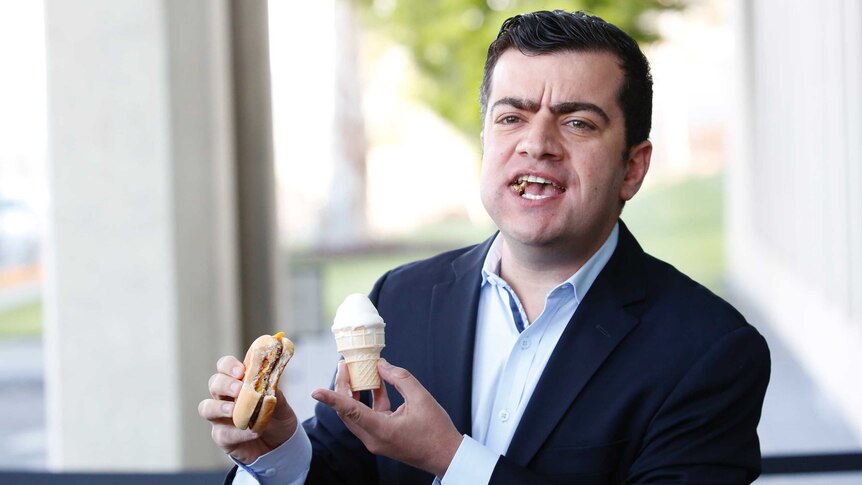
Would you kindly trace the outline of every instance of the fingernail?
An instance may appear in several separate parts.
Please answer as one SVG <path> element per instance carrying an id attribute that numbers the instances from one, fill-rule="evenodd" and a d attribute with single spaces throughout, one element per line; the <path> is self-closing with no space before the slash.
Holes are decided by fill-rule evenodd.
<path id="1" fill-rule="evenodd" d="M 222 405 L 222 409 L 225 414 L 231 415 L 233 410 L 234 404 L 232 403 L 226 403 Z"/>
<path id="2" fill-rule="evenodd" d="M 316 391 L 311 394 L 311 396 L 312 398 L 318 401 L 322 401 L 322 397 L 323 397 L 322 393 Z"/>
<path id="3" fill-rule="evenodd" d="M 231 384 L 230 389 L 231 393 L 235 396 L 239 393 L 241 387 L 241 383 L 240 382 L 236 382 Z"/>
<path id="4" fill-rule="evenodd" d="M 381 358 L 378 362 L 378 365 L 380 368 L 388 370 L 392 368 L 392 365 L 388 363 L 385 359 Z"/>
<path id="5" fill-rule="evenodd" d="M 232 372 L 232 375 L 238 378 L 242 377 L 243 373 L 243 369 L 240 367 L 234 367 L 231 372 Z"/>

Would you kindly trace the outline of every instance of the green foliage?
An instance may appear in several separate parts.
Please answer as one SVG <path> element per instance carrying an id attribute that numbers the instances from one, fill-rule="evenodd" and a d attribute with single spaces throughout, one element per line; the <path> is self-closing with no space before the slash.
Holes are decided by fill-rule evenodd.
<path id="1" fill-rule="evenodd" d="M 584 10 L 597 15 L 618 26 L 640 42 L 649 42 L 656 39 L 655 33 L 648 31 L 640 20 L 643 12 L 682 7 L 682 0 L 569 0 L 565 1 L 527 0 L 353 0 L 361 5 L 370 24 L 385 31 L 393 40 L 407 46 L 424 78 L 418 89 L 419 98 L 469 136 L 475 137 L 481 129 L 478 95 L 487 48 L 495 38 L 504 20 L 519 13 L 540 10 Z"/>

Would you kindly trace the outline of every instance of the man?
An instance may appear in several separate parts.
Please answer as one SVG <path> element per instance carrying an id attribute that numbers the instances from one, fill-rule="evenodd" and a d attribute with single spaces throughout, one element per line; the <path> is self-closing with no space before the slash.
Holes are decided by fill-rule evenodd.
<path id="1" fill-rule="evenodd" d="M 239 464 L 234 483 L 334 483 L 454 483 L 749 483 L 759 475 L 760 455 L 756 429 L 769 376 L 769 355 L 765 341 L 732 307 L 670 266 L 645 254 L 619 218 L 624 203 L 636 194 L 649 167 L 652 82 L 647 62 L 634 40 L 614 26 L 587 14 L 556 11 L 520 15 L 506 21 L 489 49 L 480 99 L 483 114 L 481 196 L 500 232 L 486 242 L 392 270 L 377 282 L 370 296 L 387 323 L 387 346 L 378 371 L 389 385 L 369 396 L 350 393 L 346 366 L 339 364 L 333 390 L 315 390 L 316 416 L 300 426 L 282 394 L 274 420 L 260 436 L 233 428 L 229 420 L 244 368 L 233 356 L 220 359 L 209 386 L 213 399 L 202 401 L 199 414 L 213 423 L 213 440 Z"/>

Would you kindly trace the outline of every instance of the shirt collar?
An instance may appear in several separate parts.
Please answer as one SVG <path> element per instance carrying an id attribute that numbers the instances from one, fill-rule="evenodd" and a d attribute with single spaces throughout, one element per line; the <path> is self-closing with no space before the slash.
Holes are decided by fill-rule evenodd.
<path id="1" fill-rule="evenodd" d="M 577 272 L 556 287 L 562 287 L 568 284 L 571 288 L 577 301 L 582 299 L 611 257 L 617 245 L 619 237 L 619 222 L 617 222 L 605 242 Z M 498 233 L 487 252 L 481 272 L 482 277 L 481 288 L 488 284 L 495 286 L 509 286 L 499 275 L 502 252 L 502 235 Z"/>

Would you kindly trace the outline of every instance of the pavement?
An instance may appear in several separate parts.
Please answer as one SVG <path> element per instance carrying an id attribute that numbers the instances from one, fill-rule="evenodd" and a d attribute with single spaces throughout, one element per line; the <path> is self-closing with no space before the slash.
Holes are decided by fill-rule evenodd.
<path id="1" fill-rule="evenodd" d="M 16 338 L 0 340 L 0 410 L 0 469 L 22 469 L 33 470 L 44 469 L 46 465 L 46 443 L 45 426 L 42 343 L 40 338 Z"/>

